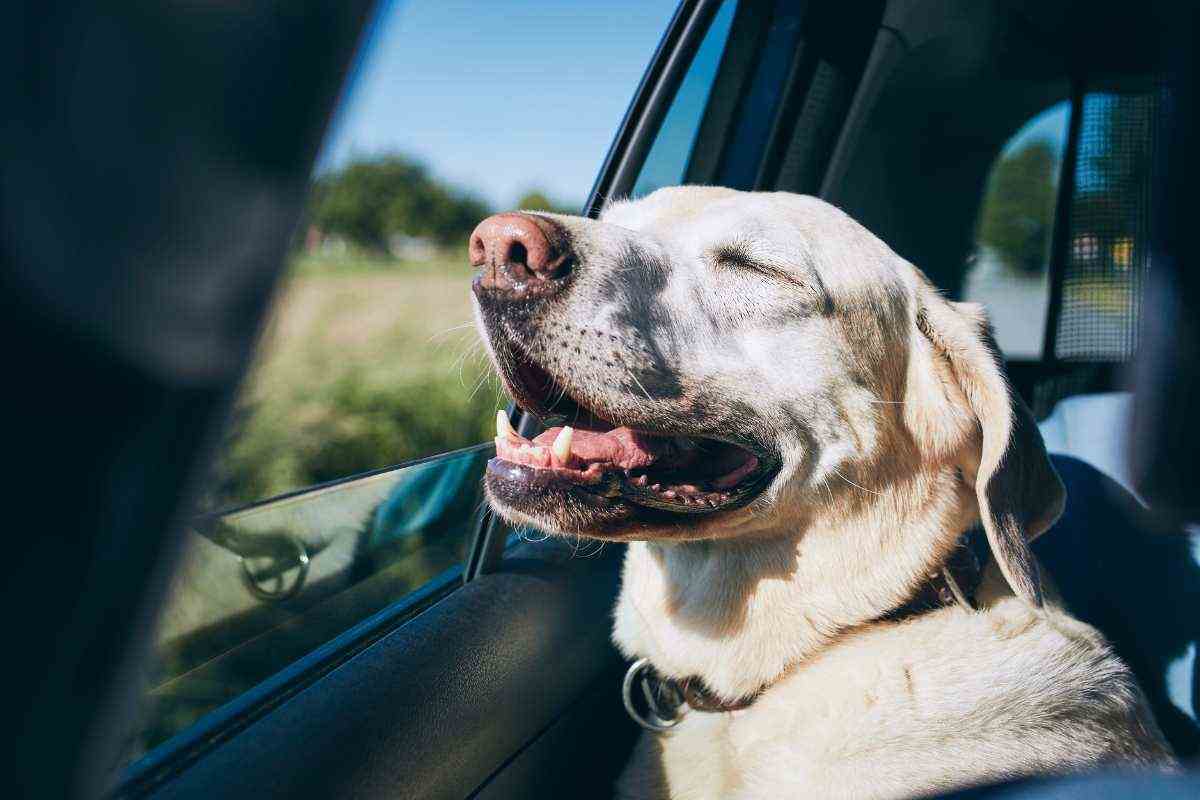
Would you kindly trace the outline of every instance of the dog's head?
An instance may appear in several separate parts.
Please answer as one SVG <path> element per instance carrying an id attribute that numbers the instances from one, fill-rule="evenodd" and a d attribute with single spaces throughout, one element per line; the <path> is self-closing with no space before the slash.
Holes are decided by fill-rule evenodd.
<path id="1" fill-rule="evenodd" d="M 1022 597 L 1040 603 L 1039 582 L 1024 542 L 1048 528 L 1062 508 L 1063 493 L 1028 411 L 1009 391 L 980 308 L 942 299 L 921 273 L 842 212 L 815 198 L 784 193 L 743 193 L 719 188 L 679 187 L 609 206 L 598 220 L 551 214 L 504 214 L 484 220 L 470 240 L 471 260 L 482 271 L 473 284 L 477 322 L 510 396 L 551 427 L 531 441 L 501 425 L 485 482 L 491 503 L 504 517 L 550 531 L 610 539 L 705 539 L 768 534 L 811 523 L 836 509 L 886 504 L 936 483 L 955 495 L 965 525 L 978 513 L 1006 577 Z"/>

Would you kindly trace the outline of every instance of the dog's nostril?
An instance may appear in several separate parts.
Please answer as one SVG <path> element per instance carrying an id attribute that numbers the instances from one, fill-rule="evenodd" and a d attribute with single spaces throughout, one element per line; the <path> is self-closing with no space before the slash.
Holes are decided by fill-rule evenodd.
<path id="1" fill-rule="evenodd" d="M 509 263 L 514 263 L 528 266 L 528 252 L 525 246 L 518 241 L 514 241 L 510 246 L 506 261 Z"/>
<path id="2" fill-rule="evenodd" d="M 474 267 L 482 266 L 486 260 L 486 246 L 483 237 L 476 232 L 470 237 L 469 244 L 469 263 Z"/>

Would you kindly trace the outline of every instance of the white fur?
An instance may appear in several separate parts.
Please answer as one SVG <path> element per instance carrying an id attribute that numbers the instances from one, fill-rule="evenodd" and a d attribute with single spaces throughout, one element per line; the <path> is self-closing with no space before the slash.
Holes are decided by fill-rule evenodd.
<path id="1" fill-rule="evenodd" d="M 1173 760 L 1129 671 L 1095 632 L 1044 599 L 1042 580 L 1026 543 L 1050 526 L 1063 508 L 1063 491 L 1027 409 L 1009 390 L 980 308 L 944 300 L 921 273 L 847 216 L 816 198 L 681 186 L 607 208 L 599 221 L 553 216 L 568 231 L 579 262 L 571 289 L 512 331 L 480 320 L 487 337 L 511 337 L 564 388 L 612 421 L 720 438 L 729 422 L 711 414 L 713 405 L 746 409 L 745 425 L 781 459 L 780 471 L 759 498 L 744 508 L 693 517 L 673 526 L 599 524 L 583 509 L 529 513 L 512 503 L 495 503 L 503 516 L 553 531 L 629 541 L 613 638 L 626 657 L 649 658 L 660 674 L 679 679 L 696 676 L 726 700 L 762 693 L 747 710 L 726 714 L 690 711 L 671 733 L 645 736 L 619 785 L 624 797 L 903 797 L 1001 777 L 1081 768 L 1107 760 L 1168 766 Z M 993 568 L 978 612 L 948 608 L 896 623 L 878 620 L 906 602 L 945 561 L 963 531 L 982 521 L 993 551 Z M 623 388 L 634 372 L 674 378 L 675 393 L 640 393 Z M 581 355 L 564 365 L 554 345 L 566 330 Z M 736 246 L 752 263 L 741 268 L 722 263 L 721 247 Z"/>

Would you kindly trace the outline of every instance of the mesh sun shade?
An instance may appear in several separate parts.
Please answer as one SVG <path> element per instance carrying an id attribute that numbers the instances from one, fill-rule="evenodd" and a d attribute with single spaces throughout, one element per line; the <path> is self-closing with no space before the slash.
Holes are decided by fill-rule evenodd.
<path id="1" fill-rule="evenodd" d="M 1054 346 L 1054 357 L 1063 361 L 1108 362 L 1128 360 L 1135 352 L 1141 289 L 1149 266 L 1150 232 L 1151 153 L 1162 104 L 1157 90 L 1138 94 L 1088 93 L 1083 99 L 1068 244 L 1063 266 L 1061 305 Z"/>

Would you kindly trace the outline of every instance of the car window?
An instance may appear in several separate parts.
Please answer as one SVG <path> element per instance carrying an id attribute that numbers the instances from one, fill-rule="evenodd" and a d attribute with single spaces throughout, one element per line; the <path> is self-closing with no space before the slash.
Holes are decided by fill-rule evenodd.
<path id="1" fill-rule="evenodd" d="M 644 196 L 659 188 L 684 183 L 686 172 L 699 127 L 710 97 L 738 3 L 734 0 L 724 0 L 711 23 L 676 94 L 651 147 L 631 193 L 632 197 Z"/>
<path id="2" fill-rule="evenodd" d="M 133 760 L 182 733 L 199 737 L 197 722 L 216 709 L 243 701 L 253 687 L 284 680 L 283 668 L 387 616 L 419 587 L 451 586 L 482 509 L 480 476 L 492 452 L 495 412 L 507 404 L 472 325 L 466 241 L 475 224 L 490 213 L 512 208 L 579 211 L 621 118 L 674 9 L 674 0 L 621 0 L 596 6 L 540 0 L 504 2 L 419 0 L 380 4 L 319 157 L 306 212 L 253 365 L 234 406 L 234 417 L 163 607 L 141 718 L 125 749 Z"/>
<path id="3" fill-rule="evenodd" d="M 1042 356 L 1050 292 L 1049 271 L 1051 243 L 1060 171 L 1066 144 L 1070 109 L 1069 102 L 1061 102 L 1039 113 L 1022 126 L 1003 148 L 990 169 L 975 231 L 974 247 L 965 274 L 963 298 L 982 303 L 988 308 L 998 346 L 1007 358 L 1037 360 Z"/>
<path id="4" fill-rule="evenodd" d="M 883 4 L 865 3 L 848 20 L 825 13 L 820 7 L 781 0 L 724 0 L 716 9 L 629 194 L 637 198 L 663 186 L 686 184 L 718 185 L 743 190 L 778 188 L 812 193 L 817 190 L 876 29 Z"/>

